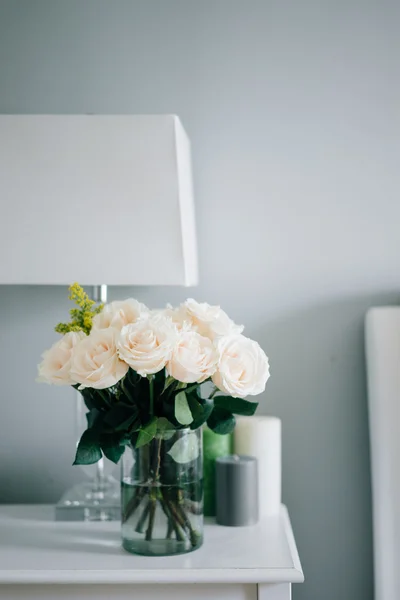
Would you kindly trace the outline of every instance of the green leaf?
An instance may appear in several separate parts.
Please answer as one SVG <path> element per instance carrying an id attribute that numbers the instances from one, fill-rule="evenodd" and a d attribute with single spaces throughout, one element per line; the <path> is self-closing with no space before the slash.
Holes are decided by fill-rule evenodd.
<path id="1" fill-rule="evenodd" d="M 200 418 L 204 411 L 202 405 L 198 402 L 197 397 L 194 393 L 190 393 L 190 395 L 186 390 L 185 392 L 186 396 L 189 407 L 194 421 L 199 418 Z"/>
<path id="2" fill-rule="evenodd" d="M 175 397 L 175 417 L 178 422 L 183 425 L 188 425 L 193 422 L 193 417 L 191 411 L 189 407 L 187 398 L 185 392 L 181 390 Z"/>
<path id="3" fill-rule="evenodd" d="M 136 407 L 126 405 L 122 403 L 114 405 L 107 413 L 104 419 L 104 423 L 110 427 L 116 430 L 116 431 L 126 429 L 134 422 L 138 415 Z"/>
<path id="4" fill-rule="evenodd" d="M 217 407 L 223 408 L 231 413 L 246 416 L 251 416 L 255 413 L 258 406 L 258 402 L 250 402 L 242 398 L 237 398 L 229 396 L 214 396 L 214 405 Z"/>
<path id="5" fill-rule="evenodd" d="M 236 423 L 235 417 L 228 411 L 222 408 L 218 407 L 214 407 L 213 411 L 207 421 L 207 424 L 215 433 L 223 435 L 231 433 L 234 430 Z"/>
<path id="6" fill-rule="evenodd" d="M 126 443 L 131 445 L 134 448 L 136 448 L 136 444 L 138 439 L 139 434 L 139 430 L 137 430 L 130 434 L 126 439 Z"/>
<path id="7" fill-rule="evenodd" d="M 163 417 L 159 417 L 157 421 L 157 427 L 158 431 L 162 431 L 174 429 L 175 430 L 174 426 L 169 422 L 167 418 Z"/>
<path id="8" fill-rule="evenodd" d="M 135 447 L 138 448 L 147 444 L 152 441 L 156 435 L 157 431 L 157 417 L 153 417 L 148 423 L 140 428 L 138 436 Z"/>
<path id="9" fill-rule="evenodd" d="M 202 403 L 200 406 L 202 411 L 196 419 L 190 424 L 190 429 L 194 430 L 200 427 L 207 421 L 211 414 L 214 408 L 214 403 L 212 399 L 206 401 L 202 401 Z"/>
<path id="10" fill-rule="evenodd" d="M 121 397 L 128 402 L 133 405 L 135 401 L 133 392 L 131 391 L 129 386 L 127 382 L 127 378 L 125 376 L 125 380 L 121 380 L 121 390 L 122 394 L 120 395 L 120 399 Z"/>
<path id="11" fill-rule="evenodd" d="M 200 386 L 200 384 L 196 383 L 192 385 L 191 385 L 185 389 L 185 391 L 188 395 L 188 393 L 192 393 L 196 395 L 196 396 L 198 395 L 198 391 Z"/>
<path id="12" fill-rule="evenodd" d="M 112 399 L 110 396 L 108 389 L 99 389 L 94 393 L 101 399 L 103 406 L 103 408 L 108 409 L 110 406 L 111 401 L 112 403 Z"/>
<path id="13" fill-rule="evenodd" d="M 176 390 L 181 390 L 187 388 L 187 383 L 183 382 L 181 382 L 177 381 Z"/>
<path id="14" fill-rule="evenodd" d="M 184 464 L 192 461 L 198 458 L 200 450 L 197 435 L 193 433 L 190 433 L 178 439 L 172 447 L 167 453 L 174 459 L 174 461 L 180 464 Z"/>
<path id="15" fill-rule="evenodd" d="M 94 428 L 98 429 L 101 425 L 102 421 L 103 421 L 104 413 L 95 408 L 93 408 L 88 412 L 87 411 L 86 416 L 88 428 Z"/>
<path id="16" fill-rule="evenodd" d="M 112 445 L 108 446 L 106 445 L 102 445 L 102 449 L 103 453 L 108 459 L 116 464 L 118 463 L 125 450 L 125 446 L 121 445 Z"/>
<path id="17" fill-rule="evenodd" d="M 101 434 L 100 439 L 100 443 L 101 449 L 103 453 L 108 459 L 117 464 L 125 449 L 125 445 L 129 442 L 129 438 L 126 438 L 126 434 L 122 432 L 114 432 L 110 433 L 105 433 Z"/>
<path id="18" fill-rule="evenodd" d="M 99 432 L 94 429 L 87 429 L 83 434 L 78 444 L 75 459 L 73 465 L 88 464 L 93 464 L 97 462 L 102 458 L 102 455 L 99 442 Z"/>
<path id="19" fill-rule="evenodd" d="M 136 403 L 136 400 L 139 393 L 138 385 L 139 385 L 142 379 L 136 372 L 129 368 L 128 372 L 119 384 L 121 395 L 126 401 L 126 403 L 133 405 Z"/>
<path id="20" fill-rule="evenodd" d="M 206 422 L 210 415 L 213 409 L 213 401 L 212 399 L 205 402 L 200 400 L 197 393 L 197 390 L 193 390 L 189 395 L 186 389 L 186 394 L 191 413 L 193 417 L 193 422 L 189 425 L 192 430 L 196 429 Z"/>
<path id="21" fill-rule="evenodd" d="M 165 440 L 171 439 L 173 436 L 176 430 L 174 426 L 164 417 L 159 417 L 157 423 L 157 438 Z"/>
<path id="22" fill-rule="evenodd" d="M 126 379 L 129 379 L 130 383 L 134 386 L 138 384 L 141 381 L 142 377 L 135 371 L 130 367 L 126 376 Z"/>
<path id="23" fill-rule="evenodd" d="M 104 410 L 105 406 L 103 400 L 98 394 L 96 390 L 87 388 L 82 389 L 84 390 L 79 390 L 84 400 L 84 402 L 89 411 L 94 408 L 100 410 Z"/>
<path id="24" fill-rule="evenodd" d="M 163 393 L 176 381 L 173 377 L 169 376 L 165 379 L 165 381 L 164 386 L 162 392 Z"/>

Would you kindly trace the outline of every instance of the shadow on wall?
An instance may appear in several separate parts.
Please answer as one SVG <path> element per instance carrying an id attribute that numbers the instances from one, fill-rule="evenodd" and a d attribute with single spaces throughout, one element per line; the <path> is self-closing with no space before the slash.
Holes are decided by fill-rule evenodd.
<path id="1" fill-rule="evenodd" d="M 271 358 L 271 376 L 260 412 L 277 415 L 283 419 L 283 498 L 290 512 L 307 583 L 296 588 L 295 600 L 319 600 L 319 590 L 325 589 L 324 600 L 349 599 L 354 597 L 373 600 L 372 530 L 368 419 L 364 346 L 364 316 L 370 306 L 396 304 L 400 298 L 396 293 L 382 295 L 353 297 L 310 307 L 287 315 L 274 322 L 266 323 L 260 330 L 249 334 L 259 340 Z"/>

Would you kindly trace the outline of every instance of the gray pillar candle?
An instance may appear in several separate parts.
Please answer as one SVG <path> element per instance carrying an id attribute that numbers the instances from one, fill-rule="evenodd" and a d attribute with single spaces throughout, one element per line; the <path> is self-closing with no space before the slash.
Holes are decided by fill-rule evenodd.
<path id="1" fill-rule="evenodd" d="M 257 458 L 250 456 L 244 456 L 230 455 L 232 456 L 221 457 L 216 459 L 216 518 L 218 524 L 228 526 L 241 526 L 252 525 L 258 522 L 259 515 L 258 500 L 258 483 Z"/>

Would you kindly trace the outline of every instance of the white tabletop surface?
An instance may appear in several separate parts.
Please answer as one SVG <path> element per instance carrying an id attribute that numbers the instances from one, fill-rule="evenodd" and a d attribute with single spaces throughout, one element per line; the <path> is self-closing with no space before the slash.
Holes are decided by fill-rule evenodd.
<path id="1" fill-rule="evenodd" d="M 0 583 L 138 583 L 242 583 L 303 582 L 303 575 L 286 509 L 283 505 L 279 516 L 266 518 L 256 526 L 231 528 L 219 526 L 211 522 L 205 526 L 205 541 L 200 549 L 188 554 L 170 557 L 143 557 L 129 554 L 121 548 L 119 522 L 54 522 L 54 506 L 28 506 L 2 505 L 0 509 Z"/>

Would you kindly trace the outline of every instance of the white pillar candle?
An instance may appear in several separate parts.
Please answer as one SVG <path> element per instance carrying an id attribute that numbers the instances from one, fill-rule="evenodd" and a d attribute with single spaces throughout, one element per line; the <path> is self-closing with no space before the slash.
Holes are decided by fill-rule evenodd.
<path id="1" fill-rule="evenodd" d="M 258 474 L 259 508 L 260 517 L 271 516 L 279 513 L 281 502 L 281 420 L 275 417 L 239 417 L 234 432 L 234 453 L 241 455 L 255 456 L 258 461 Z"/>

